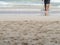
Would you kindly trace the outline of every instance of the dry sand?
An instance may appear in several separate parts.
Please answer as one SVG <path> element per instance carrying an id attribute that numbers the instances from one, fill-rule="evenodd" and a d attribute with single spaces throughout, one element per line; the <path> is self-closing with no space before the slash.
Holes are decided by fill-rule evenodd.
<path id="1" fill-rule="evenodd" d="M 60 17 L 46 16 L 34 16 L 36 17 L 32 16 L 21 16 L 20 18 L 18 17 L 13 18 L 9 17 L 11 18 L 5 18 L 7 17 L 3 18 L 1 16 L 0 21 L 0 45 L 60 45 Z M 9 19 L 9 20 L 8 21 L 8 19 Z"/>

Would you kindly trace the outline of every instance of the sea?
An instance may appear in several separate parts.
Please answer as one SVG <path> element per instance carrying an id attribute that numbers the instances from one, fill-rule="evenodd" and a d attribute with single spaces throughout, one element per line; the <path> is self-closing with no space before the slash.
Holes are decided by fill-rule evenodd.
<path id="1" fill-rule="evenodd" d="M 18 5 L 39 5 L 41 6 L 45 3 L 41 0 L 0 0 L 0 7 L 14 7 Z M 43 13 L 44 11 L 39 11 L 41 12 L 37 11 L 32 11 L 34 12 L 30 11 L 31 12 L 25 11 L 20 12 L 22 11 L 12 11 L 14 12 L 10 11 L 1 11 L 0 9 L 0 14 L 19 14 L 26 15 L 24 14 L 29 15 L 33 15 L 31 14 L 35 15 L 39 15 L 37 14 L 41 15 L 40 14 L 43 15 L 45 14 Z M 59 15 L 60 17 L 60 0 L 51 0 L 51 4 L 54 8 L 55 6 L 55 9 L 53 9 L 49 12 L 51 16 L 52 15 Z M 52 11 L 53 10 L 55 11 Z M 41 14 L 41 13 L 42 13 L 43 14 Z"/>
<path id="2" fill-rule="evenodd" d="M 41 0 L 0 0 L 0 7 L 11 7 L 15 5 L 22 5 L 20 4 L 25 5 L 42 5 L 43 3 L 43 1 Z M 60 7 L 60 0 L 51 0 L 51 4 L 54 6 Z"/>

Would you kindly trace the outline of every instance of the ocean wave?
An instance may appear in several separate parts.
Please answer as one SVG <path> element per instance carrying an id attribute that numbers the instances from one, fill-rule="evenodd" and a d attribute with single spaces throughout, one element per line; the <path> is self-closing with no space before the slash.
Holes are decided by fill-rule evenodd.
<path id="1" fill-rule="evenodd" d="M 53 2 L 60 3 L 60 0 L 51 0 L 51 2 Z"/>
<path id="2" fill-rule="evenodd" d="M 11 2 L 4 1 L 0 1 L 0 7 L 12 7 L 18 5 L 38 5 L 42 6 L 43 4 L 43 2 L 25 2 L 27 1 L 23 2 L 15 2 L 9 1 Z M 52 3 L 53 6 L 55 6 L 60 7 L 60 5 L 56 4 L 57 3 L 54 4 Z M 53 0 L 52 1 L 53 3 Z M 59 2 L 59 4 L 60 4 L 60 3 Z M 57 5 L 58 5 L 59 6 L 57 6 Z"/>
<path id="3" fill-rule="evenodd" d="M 34 2 L 10 2 L 0 1 L 0 7 L 10 7 L 18 5 L 42 5 L 42 4 Z"/>
<path id="4" fill-rule="evenodd" d="M 0 7 L 11 7 L 13 5 L 11 4 L 13 3 L 9 2 L 0 1 Z"/>

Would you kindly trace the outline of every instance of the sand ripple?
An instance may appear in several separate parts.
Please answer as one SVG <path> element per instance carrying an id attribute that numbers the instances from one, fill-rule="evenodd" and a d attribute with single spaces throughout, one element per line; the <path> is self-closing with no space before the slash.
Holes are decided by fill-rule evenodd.
<path id="1" fill-rule="evenodd" d="M 25 20 L 27 21 L 1 21 L 0 24 L 0 45 L 60 45 L 60 21 L 56 21 L 52 22 L 54 21 L 49 22 L 45 22 L 35 21 L 29 21 Z"/>

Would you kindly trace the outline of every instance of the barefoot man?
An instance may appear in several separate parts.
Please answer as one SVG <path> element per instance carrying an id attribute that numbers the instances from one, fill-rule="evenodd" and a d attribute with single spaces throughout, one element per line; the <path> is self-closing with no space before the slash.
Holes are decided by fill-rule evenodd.
<path id="1" fill-rule="evenodd" d="M 45 9 L 45 15 L 48 15 L 49 8 L 50 4 L 50 0 L 44 0 L 44 5 Z M 43 0 L 42 0 L 42 1 L 43 1 Z"/>

